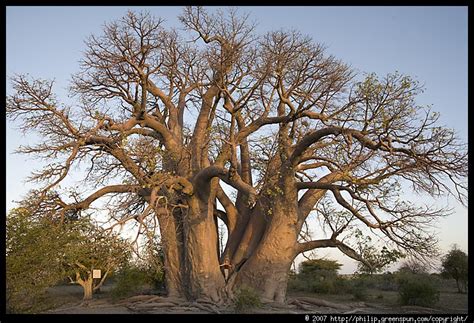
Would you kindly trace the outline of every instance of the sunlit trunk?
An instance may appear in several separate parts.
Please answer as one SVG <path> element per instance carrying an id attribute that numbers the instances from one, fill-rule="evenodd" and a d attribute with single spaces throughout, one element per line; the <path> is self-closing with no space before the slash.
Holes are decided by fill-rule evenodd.
<path id="1" fill-rule="evenodd" d="M 280 177 L 278 184 L 269 194 L 273 197 L 273 204 L 266 210 L 267 216 L 265 231 L 255 250 L 250 257 L 236 274 L 233 290 L 236 290 L 243 286 L 251 287 L 261 296 L 263 300 L 283 303 L 285 301 L 289 270 L 296 255 L 295 250 L 298 234 L 297 207 L 297 191 L 292 181 L 292 174 Z M 259 217 L 264 217 L 261 213 Z"/>
<path id="2" fill-rule="evenodd" d="M 93 296 L 93 279 L 91 274 L 89 274 L 86 280 L 84 280 L 81 282 L 79 282 L 83 289 L 83 299 L 84 301 L 89 300 L 91 300 Z"/>
<path id="3" fill-rule="evenodd" d="M 261 242 L 257 247 L 254 253 L 236 274 L 237 276 L 233 290 L 237 290 L 243 286 L 252 287 L 265 301 L 273 301 L 283 303 L 285 300 L 288 277 L 288 273 L 295 256 L 295 245 L 297 236 L 296 221 L 292 218 L 291 213 L 286 213 L 284 208 L 279 209 L 276 204 L 274 217 L 266 230 Z"/>
<path id="4" fill-rule="evenodd" d="M 196 197 L 192 197 L 189 201 L 189 210 L 185 224 L 186 277 L 185 282 L 187 286 L 187 296 L 191 299 L 207 299 L 216 302 L 220 302 L 222 293 L 225 283 L 224 278 L 219 266 L 218 251 L 218 237 L 214 218 L 211 207 L 207 202 L 203 201 Z"/>
<path id="5" fill-rule="evenodd" d="M 182 242 L 179 241 L 180 235 L 179 229 L 176 224 L 176 218 L 171 212 L 171 210 L 161 209 L 161 213 L 157 215 L 160 227 L 161 241 L 161 245 L 164 255 L 164 259 L 165 283 L 168 297 L 179 297 L 183 295 L 182 284 L 182 261 L 180 253 L 182 250 Z"/>

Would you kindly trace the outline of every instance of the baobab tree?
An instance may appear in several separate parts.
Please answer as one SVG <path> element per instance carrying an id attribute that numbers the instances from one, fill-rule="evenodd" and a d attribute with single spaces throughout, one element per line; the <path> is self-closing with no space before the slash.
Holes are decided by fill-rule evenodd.
<path id="1" fill-rule="evenodd" d="M 31 179 L 46 182 L 38 194 L 38 199 L 62 183 L 78 164 L 85 169 L 83 191 L 77 191 L 74 200 L 69 201 L 61 193 L 37 210 L 62 217 L 69 213 L 88 209 L 97 200 L 104 200 L 113 226 L 135 221 L 142 231 L 159 227 L 168 295 L 219 302 L 232 296 L 232 292 L 246 285 L 255 288 L 264 300 L 284 302 L 290 265 L 298 254 L 317 248 L 337 248 L 348 256 L 361 261 L 365 261 L 346 238 L 357 225 L 378 232 L 397 248 L 422 255 L 429 254 L 436 245 L 428 226 L 446 211 L 400 201 L 400 185 L 407 182 L 416 191 L 436 196 L 447 193 L 465 202 L 467 167 L 467 150 L 451 130 L 438 126 L 438 115 L 416 104 L 416 96 L 422 89 L 414 79 L 397 73 L 381 77 L 371 74 L 361 80 L 347 65 L 325 53 L 323 46 L 296 31 L 274 31 L 258 36 L 248 17 L 233 10 L 212 14 L 201 8 L 185 8 L 179 19 L 185 29 L 183 34 L 164 28 L 162 20 L 145 13 L 129 13 L 119 20 L 106 24 L 102 34 L 88 37 L 80 70 L 72 78 L 70 90 L 76 99 L 73 106 L 63 105 L 53 94 L 53 82 L 17 75 L 12 78 L 14 93 L 7 98 L 7 117 L 18 121 L 25 132 L 38 132 L 43 140 L 37 145 L 20 147 L 19 152 L 41 156 L 52 163 L 32 175 Z M 300 240 L 300 234 L 313 210 L 331 234 L 314 240 Z M 219 250 L 217 217 L 225 223 L 229 236 L 224 250 Z M 224 258 L 231 263 L 228 280 L 223 273 Z"/>

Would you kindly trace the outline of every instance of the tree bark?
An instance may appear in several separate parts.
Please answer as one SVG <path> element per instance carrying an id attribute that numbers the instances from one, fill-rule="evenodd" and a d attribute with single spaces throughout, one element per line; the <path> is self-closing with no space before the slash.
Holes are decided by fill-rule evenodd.
<path id="1" fill-rule="evenodd" d="M 285 302 L 288 274 L 292 263 L 296 255 L 296 243 L 298 235 L 298 224 L 297 191 L 292 179 L 291 174 L 283 174 L 278 182 L 279 188 L 274 196 L 274 203 L 269 209 L 271 211 L 269 216 L 270 220 L 263 235 L 260 242 L 253 253 L 238 272 L 232 287 L 235 290 L 245 285 L 251 287 L 260 294 L 263 300 L 281 303 Z"/>
<path id="2" fill-rule="evenodd" d="M 84 285 L 82 285 L 84 292 L 83 300 L 88 300 L 92 299 L 93 291 L 93 282 L 91 277 L 84 282 Z"/>
<path id="3" fill-rule="evenodd" d="M 177 222 L 177 218 L 179 215 L 175 217 L 172 213 L 172 210 L 168 210 L 164 208 L 160 208 L 157 214 L 158 221 L 160 226 L 161 242 L 164 258 L 165 283 L 167 291 L 168 297 L 179 297 L 183 296 L 182 283 L 182 273 L 183 269 L 182 267 L 183 257 L 182 253 L 183 251 L 182 240 L 178 239 L 183 236 L 178 227 Z"/>
<path id="4" fill-rule="evenodd" d="M 221 301 L 221 297 L 225 284 L 224 278 L 219 266 L 218 251 L 218 237 L 213 212 L 213 205 L 207 200 L 194 196 L 188 199 L 189 211 L 187 215 L 187 219 L 184 223 L 186 259 L 186 281 L 188 297 L 193 300 L 200 299 L 210 300 L 217 303 Z"/>
<path id="5" fill-rule="evenodd" d="M 87 278 L 83 280 L 79 272 L 76 272 L 76 283 L 78 283 L 83 289 L 83 300 L 86 301 L 92 299 L 93 295 L 93 282 L 92 273 L 90 272 L 87 273 Z"/>
<path id="6" fill-rule="evenodd" d="M 295 243 L 297 235 L 294 221 L 289 221 L 280 217 L 280 219 L 273 219 L 262 240 L 255 252 L 243 265 L 238 273 L 233 289 L 237 289 L 244 285 L 251 287 L 261 294 L 262 298 L 268 301 L 284 302 L 285 300 L 288 273 L 295 256 Z"/>

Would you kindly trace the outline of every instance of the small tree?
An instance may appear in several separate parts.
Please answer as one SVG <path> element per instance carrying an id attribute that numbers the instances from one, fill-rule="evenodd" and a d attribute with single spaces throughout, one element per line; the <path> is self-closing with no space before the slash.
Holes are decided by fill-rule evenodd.
<path id="1" fill-rule="evenodd" d="M 64 263 L 67 275 L 71 282 L 81 285 L 84 291 L 84 300 L 88 300 L 92 298 L 92 293 L 100 288 L 109 274 L 127 262 L 130 255 L 130 248 L 125 241 L 121 239 L 116 235 L 104 233 L 102 229 L 92 224 L 87 220 L 76 220 L 67 227 L 67 234 L 70 238 L 64 248 Z M 93 269 L 101 270 L 101 278 L 93 278 Z"/>
<path id="2" fill-rule="evenodd" d="M 315 275 L 337 275 L 337 272 L 341 267 L 343 265 L 334 260 L 326 259 L 312 259 L 304 261 L 300 265 L 300 275 L 314 276 Z"/>
<path id="3" fill-rule="evenodd" d="M 301 263 L 299 267 L 299 272 L 296 276 L 298 289 L 320 293 L 332 293 L 337 292 L 342 282 L 338 277 L 337 274 L 342 265 L 335 260 L 325 259 L 311 259 Z"/>
<path id="4" fill-rule="evenodd" d="M 456 282 L 457 288 L 459 293 L 463 293 L 467 291 L 468 271 L 468 255 L 461 250 L 455 245 L 454 245 L 450 251 L 443 257 L 442 262 L 442 269 L 441 273 L 443 277 L 448 278 L 454 278 Z"/>
<path id="5" fill-rule="evenodd" d="M 78 218 L 72 215 L 61 221 L 53 220 L 45 216 L 41 216 L 27 203 L 22 202 L 22 206 L 11 210 L 7 217 L 6 259 L 7 263 L 7 301 L 11 310 L 26 311 L 35 311 L 40 298 L 48 288 L 67 277 L 74 283 L 79 283 L 84 289 L 84 299 L 91 299 L 93 291 L 98 289 L 103 283 L 110 272 L 126 261 L 129 255 L 129 245 L 114 235 L 106 234 L 98 227 L 92 224 L 89 218 Z M 101 269 L 104 273 L 101 280 L 94 280 L 92 276 L 92 269 Z"/>

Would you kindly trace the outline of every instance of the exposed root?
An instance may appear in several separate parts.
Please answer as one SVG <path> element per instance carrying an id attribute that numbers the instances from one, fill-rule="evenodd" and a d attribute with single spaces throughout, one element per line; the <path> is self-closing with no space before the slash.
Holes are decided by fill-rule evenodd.
<path id="1" fill-rule="evenodd" d="M 349 310 L 352 308 L 348 306 L 341 304 L 331 302 L 320 299 L 313 298 L 307 297 L 296 297 L 298 298 L 294 298 L 301 303 L 307 303 L 319 306 L 327 307 L 336 309 L 341 310 Z"/>
<path id="2" fill-rule="evenodd" d="M 293 304 L 297 307 L 303 310 L 307 311 L 311 311 L 314 310 L 310 307 L 306 305 L 305 305 L 297 300 L 295 299 L 293 299 L 288 302 L 289 304 Z"/>
<path id="3" fill-rule="evenodd" d="M 197 302 L 193 302 L 195 303 L 192 303 L 192 306 L 196 307 L 203 310 L 207 312 L 218 314 L 222 314 L 221 313 L 218 309 L 213 306 L 209 304 L 201 304 Z"/>
<path id="4" fill-rule="evenodd" d="M 366 309 L 362 308 L 355 308 L 355 309 L 345 312 L 341 313 L 344 314 L 349 314 L 364 313 L 366 312 Z"/>
<path id="5" fill-rule="evenodd" d="M 189 302 L 181 298 L 171 297 L 165 297 L 153 295 L 138 295 L 120 301 L 117 303 L 123 306 L 134 312 L 143 313 L 143 312 L 150 313 L 157 309 L 160 311 L 167 311 L 174 312 L 178 311 L 183 312 L 203 312 L 221 314 L 221 311 L 217 308 L 215 303 L 209 300 L 201 299 L 193 302 Z"/>
<path id="6" fill-rule="evenodd" d="M 121 300 L 118 302 L 116 302 L 120 304 L 123 303 L 131 303 L 141 301 L 148 301 L 160 298 L 160 296 L 152 295 L 137 295 L 135 296 L 134 296 Z"/>

